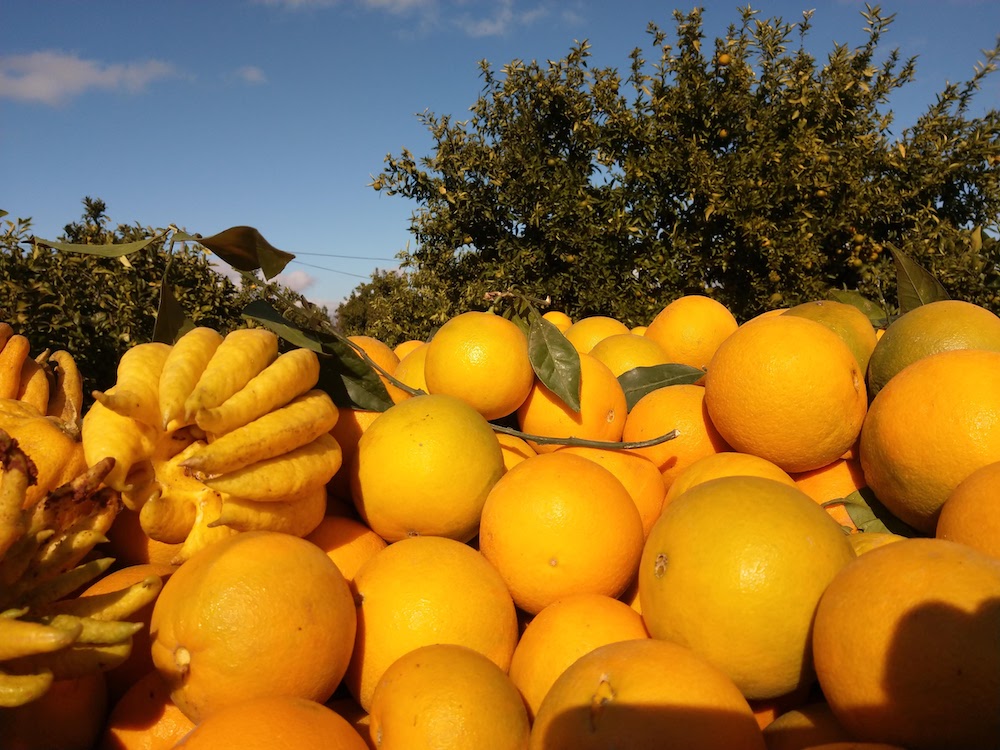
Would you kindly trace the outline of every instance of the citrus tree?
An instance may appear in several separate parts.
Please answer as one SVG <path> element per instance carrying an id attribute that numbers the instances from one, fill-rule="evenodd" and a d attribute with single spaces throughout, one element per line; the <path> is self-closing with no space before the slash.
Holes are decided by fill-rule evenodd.
<path id="1" fill-rule="evenodd" d="M 912 127 L 894 132 L 891 95 L 914 79 L 915 61 L 880 48 L 893 19 L 876 8 L 865 10 L 866 41 L 856 49 L 837 44 L 822 61 L 806 50 L 811 12 L 796 24 L 764 18 L 748 7 L 721 38 L 706 40 L 700 11 L 674 14 L 675 34 L 649 24 L 650 51 L 634 50 L 627 72 L 590 66 L 590 47 L 580 42 L 562 59 L 543 64 L 515 60 L 499 68 L 480 62 L 483 90 L 465 119 L 427 113 L 420 116 L 433 139 L 433 153 L 419 158 L 408 150 L 389 155 L 370 187 L 417 203 L 410 227 L 416 241 L 412 251 L 400 253 L 405 278 L 393 279 L 389 299 L 375 292 L 387 279 L 362 284 L 337 312 L 346 331 L 389 333 L 390 321 L 411 320 L 415 330 L 428 327 L 422 299 L 433 315 L 485 307 L 487 292 L 512 289 L 543 299 L 574 316 L 605 313 L 633 325 L 645 323 L 669 301 L 683 294 L 705 294 L 725 303 L 741 320 L 765 309 L 823 297 L 832 289 L 855 289 L 893 312 L 896 274 L 891 249 L 900 250 L 939 278 L 951 295 L 996 308 L 1000 299 L 1000 247 L 996 241 L 1000 192 L 995 164 L 1000 160 L 1000 115 L 995 109 L 975 118 L 969 110 L 983 79 L 995 70 L 999 49 L 989 50 L 967 83 L 947 86 Z"/>

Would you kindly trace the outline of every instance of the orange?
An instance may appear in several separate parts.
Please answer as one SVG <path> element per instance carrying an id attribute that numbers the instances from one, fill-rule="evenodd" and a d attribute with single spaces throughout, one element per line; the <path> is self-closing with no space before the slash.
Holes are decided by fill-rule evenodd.
<path id="1" fill-rule="evenodd" d="M 853 533 L 848 536 L 848 540 L 857 556 L 887 544 L 903 540 L 908 537 L 906 537 L 889 532 L 868 532 L 860 533 Z"/>
<path id="2" fill-rule="evenodd" d="M 842 529 L 802 491 L 777 481 L 759 477 L 733 476 L 709 480 L 686 491 L 666 507 L 645 544 L 639 571 L 639 588 L 643 618 L 651 635 L 687 645 L 728 674 L 748 699 L 767 699 L 785 695 L 814 681 L 810 636 L 815 607 L 824 589 L 838 571 L 855 558 Z"/>
<path id="3" fill-rule="evenodd" d="M 386 542 L 363 523 L 347 517 L 327 516 L 314 531 L 304 538 L 320 547 L 336 565 L 348 582 L 352 582 L 357 572 L 363 564 L 375 554 L 386 547 Z"/>
<path id="4" fill-rule="evenodd" d="M 351 493 L 358 512 L 371 529 L 390 543 L 414 535 L 446 536 L 464 542 L 476 536 L 483 504 L 489 491 L 504 472 L 503 454 L 495 434 L 486 419 L 468 404 L 454 396 L 438 394 L 414 397 L 393 406 L 372 423 L 360 438 L 351 469 Z"/>
<path id="5" fill-rule="evenodd" d="M 939 539 L 908 539 L 865 552 L 836 576 L 823 594 L 816 612 L 813 637 L 816 668 L 821 688 L 834 714 L 854 738 L 918 748 L 1000 748 L 1000 649 L 1000 561 L 963 545 Z"/>
<path id="6" fill-rule="evenodd" d="M 366 711 L 370 711 L 375 687 L 388 667 L 399 657 L 421 646 L 437 643 L 453 643 L 477 650 L 506 672 L 518 637 L 517 615 L 511 596 L 496 570 L 475 549 L 451 539 L 427 536 L 404 539 L 390 545 L 372 557 L 354 578 L 359 637 L 344 681 L 352 696 Z"/>
<path id="7" fill-rule="evenodd" d="M 708 454 L 694 461 L 679 473 L 668 489 L 665 500 L 665 505 L 671 502 L 682 493 L 688 489 L 709 480 L 725 476 L 755 476 L 772 479 L 794 487 L 795 481 L 783 470 L 772 462 L 754 455 L 730 451 Z"/>
<path id="8" fill-rule="evenodd" d="M 332 710 L 317 702 L 299 697 L 271 695 L 236 702 L 207 718 L 175 746 L 178 750 L 221 750 L 231 748 L 243 750 L 275 750 L 287 748 L 297 750 L 368 750 L 368 746 L 350 723 Z"/>
<path id="9" fill-rule="evenodd" d="M 170 544 L 151 539 L 143 530 L 139 521 L 139 513 L 123 508 L 116 516 L 106 536 L 108 543 L 106 549 L 109 556 L 114 557 L 118 566 L 128 566 L 144 564 L 170 565 L 181 549 L 184 543 Z"/>
<path id="10" fill-rule="evenodd" d="M 353 698 L 348 695 L 340 697 L 338 693 L 323 705 L 333 710 L 348 721 L 372 750 L 378 750 L 370 734 L 370 716 Z"/>
<path id="11" fill-rule="evenodd" d="M 532 717 L 536 714 L 547 692 L 558 677 L 578 658 L 598 647 L 614 642 L 648 637 L 641 615 L 623 602 L 601 594 L 577 594 L 560 599 L 543 608 L 526 626 L 515 649 L 509 671 L 510 678 L 521 693 Z"/>
<path id="12" fill-rule="evenodd" d="M 553 438 L 577 438 L 607 442 L 617 442 L 621 438 L 627 411 L 627 403 L 622 386 L 609 368 L 591 355 L 580 354 L 580 412 L 575 412 L 537 379 L 525 400 L 517 411 L 518 424 L 523 433 Z M 540 454 L 558 449 L 558 444 L 544 443 L 529 440 L 529 444 Z"/>
<path id="13" fill-rule="evenodd" d="M 392 351 L 397 357 L 401 361 L 409 354 L 427 342 L 417 339 L 409 339 L 401 342 L 394 347 Z"/>
<path id="14" fill-rule="evenodd" d="M 109 698 L 112 705 L 140 678 L 154 669 L 150 649 L 151 645 L 149 627 L 155 601 L 140 609 L 127 618 L 130 622 L 142 622 L 145 626 L 132 636 L 132 651 L 125 661 L 105 673 Z M 155 576 L 165 582 L 177 568 L 175 566 L 159 563 L 133 565 L 112 572 L 94 582 L 79 595 L 83 597 L 113 592 L 125 589 L 149 576 Z"/>
<path id="15" fill-rule="evenodd" d="M 763 729 L 772 723 L 779 716 L 794 708 L 804 705 L 813 695 L 815 683 L 804 685 L 788 694 L 769 699 L 749 701 L 759 727 Z"/>
<path id="16" fill-rule="evenodd" d="M 375 371 L 394 402 L 405 399 L 409 396 L 392 384 L 383 372 L 379 372 L 379 368 L 389 375 L 394 375 L 395 370 L 399 363 L 399 358 L 388 345 L 376 338 L 368 336 L 356 335 L 347 337 L 349 341 L 360 347 L 365 354 L 377 365 Z"/>
<path id="17" fill-rule="evenodd" d="M 630 328 L 630 333 L 641 336 L 643 336 L 648 327 L 644 325 L 638 325 Z"/>
<path id="18" fill-rule="evenodd" d="M 529 457 L 505 474 L 490 492 L 483 509 L 478 546 L 484 557 L 498 570 L 519 609 L 534 614 L 561 597 L 578 593 L 598 593 L 617 598 L 633 578 L 643 545 L 643 530 L 639 513 L 626 488 L 607 468 L 580 456 L 562 451 Z"/>
<path id="19" fill-rule="evenodd" d="M 591 750 L 619 747 L 631 750 L 659 750 L 667 743 L 686 750 L 765 750 L 762 735 L 748 703 L 728 676 L 691 650 L 668 641 L 647 638 L 613 643 L 598 647 L 575 661 L 555 681 L 539 708 L 532 729 L 529 747 L 533 750 L 556 748 Z"/>
<path id="20" fill-rule="evenodd" d="M 422 344 L 402 358 L 396 368 L 394 374 L 395 379 L 412 388 L 427 393 L 428 389 L 425 376 L 425 365 L 428 345 Z"/>
<path id="21" fill-rule="evenodd" d="M 702 295 L 686 295 L 674 300 L 661 310 L 648 325 L 644 336 L 658 343 L 666 353 L 670 362 L 684 364 L 703 369 L 707 366 L 721 343 L 738 329 L 738 324 L 734 316 L 722 303 Z"/>
<path id="22" fill-rule="evenodd" d="M 941 507 L 958 484 L 976 470 L 1000 458 L 1000 352 L 977 350 L 951 350 L 924 357 L 895 375 L 873 400 L 861 434 L 860 459 L 868 486 L 889 511 L 911 526 L 928 535 L 933 535 Z"/>
<path id="23" fill-rule="evenodd" d="M 181 712 L 171 700 L 169 687 L 158 672 L 153 671 L 136 681 L 114 706 L 108 719 L 98 750 L 169 750 L 196 725 Z"/>
<path id="24" fill-rule="evenodd" d="M 589 353 L 597 343 L 608 336 L 628 333 L 630 328 L 618 320 L 608 316 L 595 315 L 579 319 L 563 331 L 565 336 L 579 353 Z"/>
<path id="25" fill-rule="evenodd" d="M 859 459 L 837 459 L 828 465 L 811 471 L 794 474 L 792 478 L 799 489 L 803 491 L 824 507 L 827 511 L 838 523 L 855 532 L 857 527 L 841 503 L 825 504 L 831 501 L 845 498 L 866 485 L 864 473 Z"/>
<path id="26" fill-rule="evenodd" d="M 591 349 L 590 354 L 608 366 L 616 377 L 637 367 L 646 367 L 670 363 L 670 360 L 662 347 L 653 339 L 630 333 L 615 334 L 601 340 Z"/>
<path id="27" fill-rule="evenodd" d="M 626 418 L 622 438 L 625 442 L 639 442 L 654 439 L 676 429 L 680 434 L 673 439 L 647 447 L 634 449 L 637 453 L 650 459 L 659 470 L 664 486 L 668 490 L 675 479 L 689 466 L 703 457 L 729 450 L 729 446 L 719 433 L 709 416 L 705 401 L 707 391 L 700 385 L 682 384 L 663 387 L 648 393 L 637 401 Z"/>
<path id="28" fill-rule="evenodd" d="M 497 431 L 495 434 L 500 444 L 503 455 L 505 470 L 509 470 L 514 466 L 530 456 L 536 455 L 536 453 L 528 443 L 520 437 L 504 432 Z"/>
<path id="29" fill-rule="evenodd" d="M 528 716 L 520 695 L 507 674 L 483 654 L 464 646 L 453 644 L 434 644 L 418 648 L 400 657 L 385 672 L 375 688 L 370 715 L 370 734 L 379 750 L 414 750 L 418 748 L 433 748 L 437 750 L 522 750 L 526 747 L 530 729 Z"/>
<path id="30" fill-rule="evenodd" d="M 827 327 L 839 336 L 855 356 L 862 374 L 866 373 L 870 358 L 877 341 L 875 330 L 868 316 L 855 306 L 831 300 L 819 300 L 803 303 L 789 308 L 783 314 L 811 319 Z"/>
<path id="31" fill-rule="evenodd" d="M 578 455 L 593 461 L 607 469 L 619 480 L 628 492 L 639 513 L 645 537 L 660 514 L 664 502 L 665 490 L 659 470 L 649 458 L 636 452 L 614 449 L 608 449 L 579 446 L 564 446 L 558 451 Z"/>
<path id="32" fill-rule="evenodd" d="M 337 424 L 329 432 L 337 441 L 341 448 L 342 454 L 342 461 L 341 466 L 327 487 L 334 499 L 350 500 L 350 477 L 351 465 L 361 437 L 364 432 L 382 412 L 347 408 L 340 408 Z"/>
<path id="33" fill-rule="evenodd" d="M 891 378 L 910 364 L 926 356 L 946 350 L 973 349 L 1000 351 L 1000 317 L 984 307 L 960 300 L 941 300 L 916 307 L 894 320 L 879 339 L 870 359 L 868 374 L 869 397 L 874 398 Z"/>
<path id="34" fill-rule="evenodd" d="M 550 310 L 543 314 L 542 313 L 542 318 L 555 325 L 558 330 L 565 332 L 573 323 L 572 319 L 565 312 L 554 310 Z"/>
<path id="35" fill-rule="evenodd" d="M 527 338 L 523 331 L 512 321 L 492 313 L 472 311 L 456 315 L 445 322 L 436 332 L 428 345 L 424 366 L 424 374 L 429 393 L 450 395 L 465 401 L 489 421 L 513 413 L 527 396 L 534 380 L 534 372 L 529 358 Z"/>
<path id="36" fill-rule="evenodd" d="M 760 319 L 744 325 L 721 344 L 709 367 L 705 382 L 705 398 L 708 412 L 719 433 L 735 450 L 764 457 L 791 474 L 823 467 L 843 455 L 856 441 L 868 406 L 863 374 L 850 350 L 840 337 L 820 323 L 796 316 L 778 315 Z"/>
<path id="37" fill-rule="evenodd" d="M 0 745 L 6 750 L 91 750 L 102 731 L 108 708 L 106 686 L 103 673 L 98 672 L 80 678 L 56 680 L 40 698 L 18 707 L 0 709 Z"/>
<path id="38" fill-rule="evenodd" d="M 783 713 L 763 729 L 763 735 L 768 750 L 800 750 L 817 744 L 851 740 L 850 736 L 833 714 L 828 704 L 824 701 L 816 701 L 789 710 Z"/>
<path id="39" fill-rule="evenodd" d="M 973 472 L 956 487 L 942 506 L 935 532 L 935 537 L 965 544 L 993 557 L 1000 558 L 1000 460 L 982 467 Z"/>
<path id="40" fill-rule="evenodd" d="M 344 675 L 354 645 L 356 619 L 351 593 L 342 574 L 322 550 L 304 539 L 278 532 L 254 531 L 239 533 L 202 549 L 180 566 L 165 583 L 154 607 L 151 624 L 153 663 L 171 688 L 171 700 L 196 724 L 223 707 L 260 696 L 296 696 L 322 701 L 330 697 Z"/>

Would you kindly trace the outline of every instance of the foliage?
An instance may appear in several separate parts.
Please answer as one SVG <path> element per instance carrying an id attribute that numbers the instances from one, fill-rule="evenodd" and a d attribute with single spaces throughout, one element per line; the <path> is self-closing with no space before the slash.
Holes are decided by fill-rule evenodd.
<path id="1" fill-rule="evenodd" d="M 122 354 L 133 345 L 153 340 L 162 282 L 165 276 L 173 296 L 192 324 L 210 326 L 223 333 L 248 324 L 240 313 L 253 300 L 263 298 L 293 316 L 305 317 L 308 306 L 298 295 L 246 273 L 238 285 L 212 265 L 208 251 L 196 244 L 169 242 L 167 230 L 124 224 L 111 228 L 103 200 L 84 198 L 84 212 L 80 221 L 65 225 L 62 241 L 79 245 L 101 246 L 156 238 L 144 248 L 121 258 L 57 251 L 31 240 L 31 219 L 5 220 L 0 240 L 0 317 L 31 340 L 31 352 L 64 349 L 72 353 L 84 378 L 86 392 L 108 389 L 116 380 L 116 366 Z"/>
<path id="2" fill-rule="evenodd" d="M 433 138 L 433 154 L 417 159 L 408 149 L 389 157 L 371 187 L 418 203 L 410 223 L 416 249 L 401 254 L 405 274 L 375 276 L 338 311 L 343 330 L 395 339 L 406 320 L 422 332 L 444 315 L 485 307 L 488 292 L 511 289 L 545 299 L 572 316 L 608 314 L 630 325 L 644 324 L 675 297 L 692 292 L 716 297 L 743 320 L 763 310 L 827 296 L 831 290 L 855 289 L 894 313 L 895 273 L 890 247 L 901 250 L 940 279 L 950 295 L 997 309 L 1000 301 L 1000 244 L 996 239 L 1000 209 L 1000 112 L 970 118 L 969 107 L 984 78 L 995 70 L 1000 48 L 989 51 L 967 83 L 948 86 L 913 126 L 894 138 L 889 97 L 914 78 L 915 60 L 901 61 L 897 49 L 883 55 L 878 48 L 893 19 L 874 7 L 864 12 L 868 40 L 856 49 L 837 44 L 822 63 L 805 50 L 811 12 L 797 24 L 764 18 L 748 7 L 723 37 L 706 44 L 700 10 L 674 14 L 676 40 L 650 23 L 651 61 L 637 47 L 625 79 L 613 68 L 590 68 L 588 43 L 579 43 L 563 59 L 543 64 L 514 60 L 497 71 L 482 61 L 483 90 L 466 120 L 426 113 L 420 117 Z"/>

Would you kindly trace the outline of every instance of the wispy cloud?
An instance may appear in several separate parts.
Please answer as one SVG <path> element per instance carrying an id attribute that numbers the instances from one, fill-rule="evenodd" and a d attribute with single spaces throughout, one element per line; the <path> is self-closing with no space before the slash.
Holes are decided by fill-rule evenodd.
<path id="1" fill-rule="evenodd" d="M 514 0 L 499 0 L 485 4 L 489 10 L 484 14 L 478 14 L 471 12 L 459 15 L 454 21 L 455 25 L 467 35 L 474 37 L 503 36 L 518 28 L 530 26 L 549 14 L 545 8 L 539 6 L 525 9 L 516 9 Z"/>
<path id="2" fill-rule="evenodd" d="M 267 77 L 263 70 L 256 66 L 249 65 L 238 68 L 235 73 L 236 78 L 247 84 L 254 85 L 259 85 L 267 82 Z"/>
<path id="3" fill-rule="evenodd" d="M 106 63 L 82 58 L 76 55 L 55 51 L 41 51 L 20 55 L 0 56 L 0 97 L 52 105 L 57 105 L 93 90 L 139 93 L 157 80 L 177 75 L 177 71 L 171 64 L 158 60 L 152 60 L 124 63 Z"/>
<path id="4" fill-rule="evenodd" d="M 274 277 L 273 281 L 291 290 L 302 294 L 307 290 L 315 285 L 316 281 L 315 277 L 306 272 L 299 270 L 294 270 L 287 273 L 283 272 Z"/>

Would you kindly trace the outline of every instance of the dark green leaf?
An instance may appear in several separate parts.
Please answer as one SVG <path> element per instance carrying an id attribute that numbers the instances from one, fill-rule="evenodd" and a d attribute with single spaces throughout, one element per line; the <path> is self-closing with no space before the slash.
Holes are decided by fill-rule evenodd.
<path id="1" fill-rule="evenodd" d="M 373 368 L 359 356 L 345 339 L 334 332 L 305 331 L 289 321 L 265 301 L 258 300 L 247 305 L 243 312 L 243 316 L 268 328 L 293 345 L 317 351 L 320 363 L 320 377 L 317 387 L 327 392 L 339 408 L 354 408 L 381 412 L 389 408 L 393 403 L 384 385 Z"/>
<path id="2" fill-rule="evenodd" d="M 537 313 L 528 301 L 522 297 L 516 297 L 512 304 L 505 306 L 500 315 L 510 320 L 516 324 L 526 336 L 530 335 L 532 312 Z"/>
<path id="3" fill-rule="evenodd" d="M 172 262 L 172 258 L 167 264 L 160 286 L 160 294 L 153 334 L 153 341 L 172 344 L 181 336 L 193 328 L 194 324 L 186 315 L 183 309 L 172 292 L 168 279 Z"/>
<path id="4" fill-rule="evenodd" d="M 553 323 L 543 318 L 535 309 L 531 308 L 528 338 L 529 356 L 534 372 L 541 382 L 571 409 L 575 412 L 580 412 L 580 393 L 581 381 L 579 353 Z"/>
<path id="5" fill-rule="evenodd" d="M 52 248 L 64 252 L 70 252 L 111 258 L 124 256 L 139 251 L 159 239 L 161 235 L 155 235 L 143 240 L 125 243 L 101 244 L 79 244 L 51 241 L 35 237 L 30 238 L 32 242 L 39 245 Z"/>
<path id="6" fill-rule="evenodd" d="M 860 294 L 857 290 L 831 290 L 828 294 L 829 298 L 842 303 L 849 304 L 857 308 L 866 315 L 874 327 L 884 327 L 888 321 L 888 317 L 887 312 L 876 303 Z"/>
<path id="7" fill-rule="evenodd" d="M 845 498 L 830 502 L 843 502 L 845 509 L 858 529 L 863 532 L 873 532 L 892 533 L 907 537 L 914 537 L 923 536 L 920 532 L 906 524 L 895 516 L 879 501 L 870 488 L 865 487 L 852 493 Z"/>
<path id="8" fill-rule="evenodd" d="M 248 226 L 235 226 L 208 237 L 204 237 L 178 232 L 172 238 L 177 241 L 194 241 L 204 246 L 235 269 L 249 273 L 261 268 L 265 278 L 269 280 L 281 272 L 295 256 L 272 246 L 255 228 Z"/>
<path id="9" fill-rule="evenodd" d="M 621 374 L 618 379 L 625 392 L 628 411 L 644 396 L 653 391 L 666 386 L 682 384 L 693 384 L 705 376 L 705 370 L 684 364 L 671 363 L 667 364 L 643 367 L 637 367 Z"/>
<path id="10" fill-rule="evenodd" d="M 935 301 L 946 300 L 950 298 L 944 288 L 937 279 L 924 268 L 893 246 L 889 245 L 895 263 L 897 279 L 897 288 L 899 313 L 902 314 L 922 305 Z"/>
<path id="11" fill-rule="evenodd" d="M 8 211 L 1 209 L 0 210 L 0 218 L 4 218 L 3 217 L 8 215 L 9 213 Z"/>

